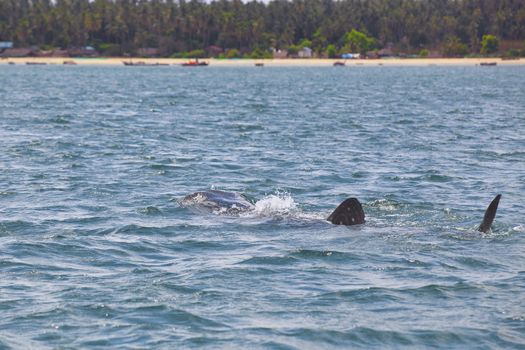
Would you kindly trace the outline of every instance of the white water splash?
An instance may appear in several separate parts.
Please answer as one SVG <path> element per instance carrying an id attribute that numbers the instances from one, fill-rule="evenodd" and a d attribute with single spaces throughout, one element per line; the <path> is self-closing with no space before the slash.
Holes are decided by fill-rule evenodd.
<path id="1" fill-rule="evenodd" d="M 297 211 L 297 205 L 292 197 L 289 193 L 278 193 L 266 196 L 255 203 L 254 213 L 258 215 L 265 216 L 269 216 L 279 214 L 289 214 L 293 213 Z"/>
<path id="2" fill-rule="evenodd" d="M 386 199 L 379 199 L 372 201 L 369 205 L 372 207 L 376 207 L 380 209 L 381 210 L 392 212 L 397 210 L 399 206 L 398 204 L 390 200 Z"/>
<path id="3" fill-rule="evenodd" d="M 525 231 L 525 227 L 524 226 L 520 224 L 521 225 L 518 225 L 512 228 L 513 231 L 518 232 L 523 232 Z"/>

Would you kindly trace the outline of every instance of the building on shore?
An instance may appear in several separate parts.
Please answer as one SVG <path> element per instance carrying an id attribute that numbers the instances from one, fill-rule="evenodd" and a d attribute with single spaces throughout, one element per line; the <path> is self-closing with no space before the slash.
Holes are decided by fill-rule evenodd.
<path id="1" fill-rule="evenodd" d="M 10 49 L 13 48 L 13 42 L 9 41 L 0 41 L 0 52 L 6 49 Z"/>
<path id="2" fill-rule="evenodd" d="M 8 48 L 3 50 L 3 51 L 0 55 L 2 57 L 35 57 L 36 55 L 36 50 L 31 48 Z"/>
<path id="3" fill-rule="evenodd" d="M 207 51 L 208 56 L 213 57 L 217 57 L 225 51 L 220 47 L 215 45 L 211 45 L 206 48 L 206 53 Z"/>
<path id="4" fill-rule="evenodd" d="M 272 53 L 274 59 L 283 59 L 288 57 L 288 51 L 283 49 L 284 50 L 278 49 L 273 48 L 271 49 Z"/>
<path id="5" fill-rule="evenodd" d="M 303 47 L 302 49 L 297 52 L 297 56 L 300 58 L 312 58 L 313 56 L 313 51 L 311 48 L 307 47 Z"/>
<path id="6" fill-rule="evenodd" d="M 99 56 L 99 52 L 92 47 L 90 46 L 84 46 L 86 47 L 70 48 L 67 50 L 70 57 L 97 57 Z"/>

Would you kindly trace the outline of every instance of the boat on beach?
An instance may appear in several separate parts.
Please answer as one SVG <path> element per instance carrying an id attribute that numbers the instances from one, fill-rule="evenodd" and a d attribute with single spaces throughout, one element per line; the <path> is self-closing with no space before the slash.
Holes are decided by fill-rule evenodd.
<path id="1" fill-rule="evenodd" d="M 182 66 L 187 67 L 205 66 L 208 66 L 208 63 L 206 62 L 201 62 L 197 59 L 193 60 L 191 60 L 187 62 L 181 64 Z"/>

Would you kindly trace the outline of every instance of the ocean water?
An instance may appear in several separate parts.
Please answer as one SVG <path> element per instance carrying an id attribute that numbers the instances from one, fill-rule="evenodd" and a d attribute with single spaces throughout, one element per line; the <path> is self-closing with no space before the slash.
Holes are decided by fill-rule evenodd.
<path id="1" fill-rule="evenodd" d="M 445 67 L 243 68 L 0 66 L 0 349 L 134 348 L 256 349 L 441 348 L 525 348 L 525 67 Z M 185 195 L 210 188 L 243 193 L 257 208 L 252 212 L 236 216 L 192 212 L 178 203 Z M 361 199 L 368 223 L 353 227 L 334 226 L 323 220 L 347 196 Z M 476 231 L 487 205 L 498 192 L 503 195 L 492 232 L 484 235 Z"/>

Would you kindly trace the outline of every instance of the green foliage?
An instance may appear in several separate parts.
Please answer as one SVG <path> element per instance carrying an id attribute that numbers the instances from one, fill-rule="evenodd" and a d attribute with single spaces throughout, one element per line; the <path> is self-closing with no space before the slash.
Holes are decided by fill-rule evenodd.
<path id="1" fill-rule="evenodd" d="M 492 35 L 484 35 L 482 38 L 482 46 L 480 52 L 485 55 L 491 54 L 497 52 L 498 50 L 499 45 L 499 41 L 496 36 Z"/>
<path id="2" fill-rule="evenodd" d="M 107 56 L 138 52 L 138 48 L 157 48 L 164 54 L 188 52 L 214 45 L 223 48 L 235 48 L 250 52 L 257 48 L 267 51 L 272 48 L 283 49 L 294 43 L 301 47 L 308 46 L 320 54 L 331 44 L 346 51 L 364 53 L 368 50 L 385 47 L 389 42 L 399 49 L 412 51 L 416 48 L 441 46 L 446 38 L 453 36 L 468 44 L 467 51 L 480 51 L 482 45 L 479 33 L 497 33 L 500 40 L 524 41 L 525 37 L 523 1 L 513 0 L 443 0 L 435 1 L 405 0 L 283 0 L 253 1 L 223 0 L 217 1 L 179 0 L 0 0 L 0 39 L 14 42 L 15 47 L 48 45 L 61 48 L 82 47 L 91 43 Z M 498 51 L 489 40 L 483 50 L 487 55 Z M 464 52 L 463 47 L 451 51 Z"/>
<path id="3" fill-rule="evenodd" d="M 201 49 L 197 49 L 192 51 L 184 52 L 178 52 L 174 53 L 169 57 L 174 58 L 185 58 L 189 59 L 196 58 L 204 58 L 208 57 L 205 51 Z"/>
<path id="4" fill-rule="evenodd" d="M 301 40 L 299 44 L 297 46 L 301 48 L 301 49 L 305 47 L 307 47 L 311 48 L 312 46 L 312 41 L 307 39 L 302 39 L 304 40 Z"/>
<path id="5" fill-rule="evenodd" d="M 206 58 L 207 56 L 205 51 L 201 49 L 195 49 L 197 50 L 193 50 L 186 53 L 186 58 Z"/>
<path id="6" fill-rule="evenodd" d="M 522 54 L 522 52 L 518 49 L 510 49 L 502 56 L 504 57 L 515 58 L 519 58 Z"/>
<path id="7" fill-rule="evenodd" d="M 242 57 L 239 51 L 240 50 L 235 49 L 231 49 L 226 52 L 226 56 L 225 57 L 229 59 L 237 58 L 241 58 Z"/>
<path id="8" fill-rule="evenodd" d="M 327 43 L 327 38 L 323 35 L 321 33 L 320 29 L 317 29 L 315 33 L 313 35 L 312 45 L 312 49 L 319 54 L 322 54 L 325 47 Z"/>
<path id="9" fill-rule="evenodd" d="M 423 50 L 420 50 L 419 55 L 419 57 L 425 58 L 429 56 L 429 50 L 425 49 L 421 49 Z"/>
<path id="10" fill-rule="evenodd" d="M 260 48 L 255 48 L 250 54 L 246 55 L 245 54 L 246 58 L 257 59 L 272 58 L 272 54 L 268 51 L 261 50 Z"/>
<path id="11" fill-rule="evenodd" d="M 328 57 L 331 58 L 336 58 L 337 52 L 335 45 L 331 44 L 327 46 L 326 52 Z"/>
<path id="12" fill-rule="evenodd" d="M 375 38 L 369 37 L 364 33 L 358 31 L 352 28 L 352 31 L 346 34 L 344 38 L 344 42 L 345 44 L 341 51 L 352 53 L 357 53 L 366 54 L 367 51 L 374 49 L 375 45 Z"/>
<path id="13" fill-rule="evenodd" d="M 120 45 L 109 43 L 102 43 L 98 45 L 97 46 L 96 48 L 102 55 L 107 56 L 122 56 L 123 54 L 122 50 Z"/>
<path id="14" fill-rule="evenodd" d="M 468 47 L 466 44 L 462 43 L 460 39 L 456 36 L 449 36 L 443 45 L 442 48 L 444 56 L 449 57 L 463 57 L 468 54 Z"/>
<path id="15" fill-rule="evenodd" d="M 303 39 L 297 44 L 288 46 L 287 51 L 288 51 L 288 55 L 293 56 L 295 56 L 302 50 L 306 47 L 311 48 L 312 46 L 312 41 L 307 39 Z"/>
<path id="16" fill-rule="evenodd" d="M 298 45 L 290 45 L 287 50 L 289 55 L 297 55 L 298 53 L 303 47 L 302 47 Z"/>

